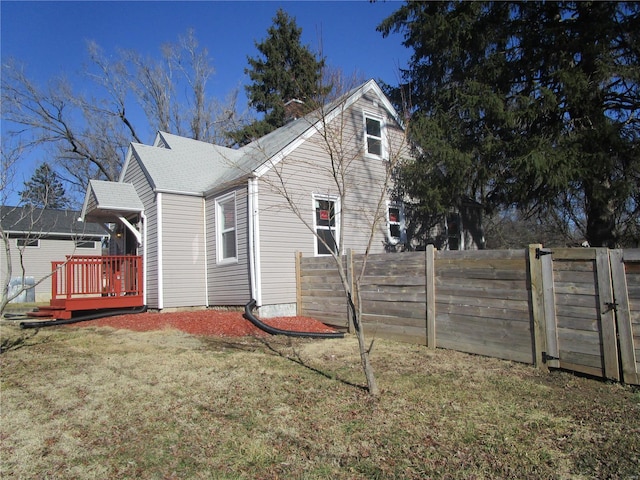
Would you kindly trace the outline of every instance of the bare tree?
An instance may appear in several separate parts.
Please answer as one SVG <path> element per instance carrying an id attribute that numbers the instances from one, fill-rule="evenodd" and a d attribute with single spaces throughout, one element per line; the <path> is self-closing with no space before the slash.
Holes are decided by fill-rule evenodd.
<path id="1" fill-rule="evenodd" d="M 296 168 L 292 169 L 286 157 L 277 163 L 270 160 L 271 174 L 262 176 L 261 180 L 284 201 L 284 205 L 313 234 L 324 249 L 334 260 L 348 304 L 350 325 L 357 336 L 361 361 L 370 395 L 377 396 L 379 391 L 369 356 L 374 342 L 367 344 L 362 319 L 362 300 L 360 294 L 360 286 L 366 270 L 368 257 L 372 250 L 376 238 L 386 238 L 387 203 L 390 198 L 393 174 L 398 165 L 408 154 L 405 131 L 394 119 L 390 119 L 385 138 L 385 158 L 377 163 L 365 158 L 362 145 L 362 116 L 354 120 L 353 111 L 347 103 L 353 92 L 349 87 L 353 85 L 338 74 L 333 74 L 334 91 L 327 97 L 317 99 L 318 110 L 304 118 L 314 131 L 309 141 L 322 152 L 328 161 L 319 161 L 316 157 L 305 160 L 295 159 Z M 290 180 L 302 167 L 312 179 L 329 178 L 329 183 L 321 185 L 319 181 L 315 188 L 326 188 L 327 198 L 335 199 L 335 210 L 329 209 L 327 224 L 335 223 L 333 229 L 329 226 L 330 235 L 322 234 L 314 226 L 308 203 L 307 193 L 290 187 L 295 183 Z M 355 236 L 354 229 L 365 245 L 360 269 L 351 282 L 343 261 L 345 253 L 345 233 L 348 229 Z"/>
<path id="2" fill-rule="evenodd" d="M 60 175 L 72 188 L 67 188 L 67 192 L 81 198 L 90 179 L 116 180 L 121 170 L 127 146 L 130 142 L 143 143 L 142 139 L 160 130 L 205 141 L 223 143 L 227 125 L 239 122 L 235 103 L 237 96 L 233 93 L 222 102 L 212 98 L 207 89 L 207 83 L 214 71 L 206 50 L 199 47 L 194 32 L 190 31 L 175 44 L 163 46 L 160 59 L 146 58 L 133 51 L 122 51 L 113 62 L 93 41 L 88 44 L 89 63 L 83 67 L 82 75 L 89 80 L 86 91 L 73 86 L 81 79 L 54 78 L 45 85 L 38 85 L 28 76 L 23 65 L 13 59 L 4 60 L 2 67 L 3 144 L 11 138 L 20 140 L 26 150 L 44 149 Z M 144 116 L 134 114 L 141 106 Z"/>

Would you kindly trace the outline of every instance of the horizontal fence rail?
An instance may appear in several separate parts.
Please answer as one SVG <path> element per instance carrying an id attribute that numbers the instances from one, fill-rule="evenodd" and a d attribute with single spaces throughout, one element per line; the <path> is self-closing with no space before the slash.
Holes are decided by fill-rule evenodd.
<path id="1" fill-rule="evenodd" d="M 539 244 L 523 250 L 439 251 L 430 246 L 424 251 L 363 256 L 348 253 L 342 261 L 353 290 L 358 287 L 363 324 L 368 335 L 388 338 L 538 365 L 542 368 L 556 367 L 636 384 L 640 381 L 640 250 L 609 250 L 605 248 L 545 249 Z M 334 259 L 325 257 L 298 257 L 298 312 L 337 326 L 348 327 L 347 303 Z M 362 266 L 366 259 L 366 268 L 361 276 Z"/>

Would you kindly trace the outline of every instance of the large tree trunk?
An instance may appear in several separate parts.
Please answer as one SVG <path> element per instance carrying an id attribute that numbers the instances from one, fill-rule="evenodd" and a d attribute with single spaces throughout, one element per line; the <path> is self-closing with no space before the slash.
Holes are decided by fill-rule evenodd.
<path id="1" fill-rule="evenodd" d="M 586 237 L 590 245 L 596 247 L 600 247 L 617 248 L 617 238 L 615 228 L 615 206 L 612 193 L 606 193 L 609 188 L 610 182 L 605 178 L 600 184 L 588 186 L 585 190 L 587 207 L 586 211 L 587 219 Z"/>

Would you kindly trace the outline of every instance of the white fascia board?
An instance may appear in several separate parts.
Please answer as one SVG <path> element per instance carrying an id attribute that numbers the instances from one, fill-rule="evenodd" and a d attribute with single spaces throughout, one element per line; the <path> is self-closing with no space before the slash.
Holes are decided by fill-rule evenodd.
<path id="1" fill-rule="evenodd" d="M 104 210 L 108 211 L 119 212 L 124 212 L 128 213 L 135 212 L 141 213 L 144 209 L 145 208 L 140 208 L 136 209 L 121 207 L 112 207 L 108 205 L 101 205 L 100 207 L 95 210 L 99 211 Z"/>
<path id="2" fill-rule="evenodd" d="M 314 134 L 322 129 L 324 125 L 328 124 L 339 115 L 344 113 L 348 109 L 366 93 L 373 90 L 379 98 L 383 105 L 398 123 L 401 127 L 402 125 L 397 113 L 380 88 L 374 80 L 369 80 L 342 102 L 338 103 L 333 109 L 314 123 L 309 125 L 309 128 L 305 132 L 275 155 L 267 160 L 253 172 L 259 178 L 263 176 Z"/>
<path id="3" fill-rule="evenodd" d="M 193 191 L 184 191 L 158 188 L 158 189 L 153 190 L 157 193 L 162 193 L 180 195 L 190 196 L 201 197 L 203 196 L 203 192 Z"/>
<path id="4" fill-rule="evenodd" d="M 92 195 L 91 180 L 90 180 L 85 193 L 85 197 L 83 201 L 83 204 L 80 215 L 80 221 L 84 222 L 84 219 L 88 205 L 90 196 Z"/>
<path id="5" fill-rule="evenodd" d="M 123 182 L 124 177 L 129 165 L 131 158 L 133 155 L 133 143 L 130 143 L 128 147 L 127 152 L 125 156 L 125 161 L 121 170 L 120 175 L 118 180 L 119 182 Z"/>
<path id="6" fill-rule="evenodd" d="M 385 108 L 399 125 L 404 129 L 404 125 L 402 119 L 397 112 L 386 96 L 382 91 L 378 85 L 374 80 L 371 80 L 363 86 L 363 94 L 369 92 L 367 91 L 373 90 L 379 98 Z"/>

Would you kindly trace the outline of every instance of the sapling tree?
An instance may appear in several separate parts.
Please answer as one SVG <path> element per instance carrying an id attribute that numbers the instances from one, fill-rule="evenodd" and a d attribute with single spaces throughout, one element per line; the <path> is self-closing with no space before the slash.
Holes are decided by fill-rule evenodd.
<path id="1" fill-rule="evenodd" d="M 385 243 L 387 239 L 387 211 L 395 171 L 408 154 L 405 132 L 401 120 L 395 116 L 393 110 L 379 109 L 381 123 L 378 127 L 384 126 L 367 138 L 360 108 L 351 108 L 353 99 L 377 87 L 370 82 L 349 91 L 343 79 L 339 89 L 334 90 L 332 99 L 327 96 L 315 100 L 316 109 L 304 118 L 312 132 L 308 140 L 310 147 L 317 154 L 302 158 L 298 156 L 286 157 L 277 162 L 270 159 L 270 172 L 260 177 L 261 181 L 283 201 L 288 210 L 315 236 L 318 252 L 332 256 L 348 303 L 350 323 L 358 340 L 360 357 L 370 395 L 377 396 L 379 391 L 370 359 L 372 343 L 367 343 L 362 317 L 362 300 L 359 287 L 365 274 L 369 253 L 383 248 L 375 242 Z M 359 269 L 350 280 L 344 261 L 348 242 L 353 242 L 354 237 L 358 237 L 357 244 L 364 245 Z M 299 180 L 292 183 L 292 177 L 303 171 L 311 183 L 308 190 L 299 188 Z M 308 191 L 322 193 L 315 197 L 315 211 L 309 209 Z M 368 158 L 367 149 L 376 153 Z"/>

